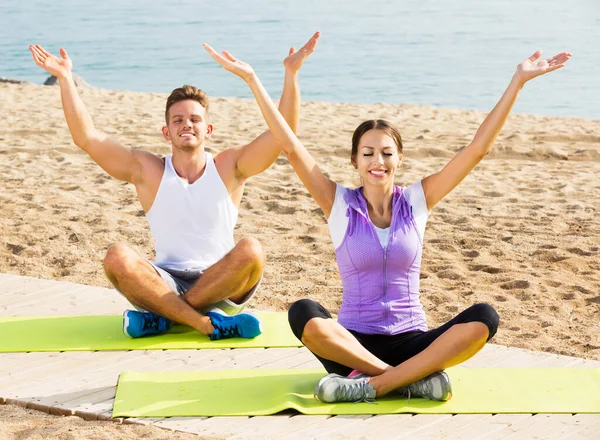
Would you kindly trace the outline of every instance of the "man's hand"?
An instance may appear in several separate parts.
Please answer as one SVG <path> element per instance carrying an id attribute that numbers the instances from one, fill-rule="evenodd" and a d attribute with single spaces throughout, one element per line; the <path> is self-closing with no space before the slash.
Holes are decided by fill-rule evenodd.
<path id="1" fill-rule="evenodd" d="M 222 51 L 223 55 L 218 54 L 212 47 L 205 43 L 202 45 L 209 53 L 222 67 L 238 76 L 247 82 L 255 75 L 254 71 L 250 65 L 233 57 L 228 51 L 224 50 Z"/>
<path id="2" fill-rule="evenodd" d="M 29 49 L 30 49 L 34 60 L 37 65 L 52 75 L 60 79 L 65 77 L 71 74 L 72 66 L 73 68 L 72 62 L 65 49 L 61 48 L 60 51 L 61 59 L 47 52 L 44 48 L 39 45 L 30 45 Z"/>
<path id="3" fill-rule="evenodd" d="M 320 36 L 320 32 L 316 32 L 302 48 L 296 52 L 294 47 L 291 48 L 289 52 L 289 56 L 285 59 L 283 63 L 286 69 L 290 71 L 295 72 L 299 70 L 303 63 L 311 53 L 315 50 L 317 42 Z"/>

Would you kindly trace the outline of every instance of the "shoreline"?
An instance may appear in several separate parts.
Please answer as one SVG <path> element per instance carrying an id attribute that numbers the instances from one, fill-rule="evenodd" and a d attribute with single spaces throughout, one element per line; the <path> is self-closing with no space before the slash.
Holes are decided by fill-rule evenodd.
<path id="1" fill-rule="evenodd" d="M 483 109 L 438 106 L 431 104 L 405 103 L 371 102 L 333 101 L 328 101 L 308 99 L 302 99 L 303 104 L 306 103 L 315 104 L 324 103 L 334 105 L 380 106 L 382 107 L 389 106 L 397 107 L 400 106 L 421 107 L 426 109 L 444 111 L 474 112 L 485 115 L 493 108 Z M 77 75 L 77 78 L 85 84 L 77 85 L 80 92 L 87 89 L 110 93 L 121 93 L 145 95 L 157 95 L 165 97 L 165 101 L 170 92 L 148 91 L 136 91 L 124 89 L 112 89 L 97 87 L 86 82 L 81 76 Z M 591 118 L 583 116 L 563 115 L 553 115 L 537 113 L 521 112 L 516 112 L 512 111 L 511 115 L 529 116 L 540 118 L 555 118 L 571 120 L 583 120 L 593 122 L 600 122 L 600 118 Z M 0 85 L 5 84 L 13 84 L 17 85 L 21 84 L 40 87 L 58 87 L 58 84 L 47 85 L 24 80 L 0 76 Z M 237 100 L 248 101 L 254 103 L 254 99 L 250 97 L 224 96 L 214 96 L 210 94 L 205 90 L 211 100 Z M 203 88 L 197 84 L 191 84 L 201 89 Z M 277 100 L 278 96 L 272 96 L 273 100 Z M 173 89 L 182 85 L 173 85 Z M 48 76 L 47 80 L 53 78 Z"/>

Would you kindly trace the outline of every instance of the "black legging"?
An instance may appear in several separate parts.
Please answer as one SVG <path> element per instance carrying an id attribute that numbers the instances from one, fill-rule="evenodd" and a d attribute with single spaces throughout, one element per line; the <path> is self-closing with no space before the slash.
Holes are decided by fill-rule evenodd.
<path id="1" fill-rule="evenodd" d="M 455 324 L 474 322 L 480 322 L 486 325 L 489 330 L 488 342 L 495 334 L 499 323 L 499 316 L 493 307 L 483 302 L 472 306 L 462 312 L 445 324 L 435 329 L 427 331 L 411 331 L 395 335 L 365 334 L 349 330 L 364 347 L 382 361 L 392 366 L 396 366 L 426 349 L 433 341 Z M 331 320 L 331 315 L 321 304 L 309 299 L 302 299 L 293 304 L 288 313 L 289 323 L 296 337 L 301 340 L 305 325 L 311 319 L 317 317 Z M 315 355 L 329 373 L 337 373 L 345 376 L 352 372 L 351 368 Z"/>

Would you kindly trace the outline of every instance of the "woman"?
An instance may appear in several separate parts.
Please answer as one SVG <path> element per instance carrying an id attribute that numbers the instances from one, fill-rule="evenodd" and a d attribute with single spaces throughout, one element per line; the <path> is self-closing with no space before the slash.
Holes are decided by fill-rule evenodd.
<path id="1" fill-rule="evenodd" d="M 414 396 L 443 401 L 451 398 L 451 385 L 444 369 L 458 364 L 475 355 L 496 332 L 499 319 L 494 309 L 486 304 L 475 304 L 439 328 L 428 330 L 419 297 L 419 276 L 425 223 L 432 208 L 460 183 L 491 149 L 520 91 L 528 80 L 563 67 L 572 54 L 563 53 L 539 62 L 541 51 L 537 52 L 518 66 L 503 96 L 478 129 L 471 143 L 457 154 L 443 169 L 406 188 L 394 186 L 394 173 L 404 160 L 400 133 L 384 120 L 365 121 L 355 131 L 352 140 L 351 164 L 358 170 L 363 186 L 352 190 L 342 187 L 325 177 L 310 154 L 289 128 L 271 101 L 251 67 L 224 51 L 222 56 L 205 44 L 211 56 L 226 69 L 238 75 L 248 83 L 272 133 L 279 142 L 296 172 L 327 218 L 343 285 L 343 297 L 337 323 L 320 304 L 308 299 L 297 301 L 289 310 L 289 322 L 295 334 L 309 350 L 315 354 L 330 374 L 321 379 L 315 389 L 315 397 L 324 402 L 369 401 L 395 390 Z"/>

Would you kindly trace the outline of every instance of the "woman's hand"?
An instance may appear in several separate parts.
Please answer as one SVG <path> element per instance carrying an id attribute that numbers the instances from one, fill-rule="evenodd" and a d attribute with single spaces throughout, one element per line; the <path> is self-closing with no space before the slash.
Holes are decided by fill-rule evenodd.
<path id="1" fill-rule="evenodd" d="M 528 81 L 536 77 L 561 68 L 564 67 L 565 62 L 569 60 L 572 55 L 569 53 L 563 52 L 545 60 L 539 60 L 542 54 L 542 51 L 537 51 L 530 57 L 517 66 L 517 70 L 515 74 L 516 78 L 523 84 Z"/>
<path id="2" fill-rule="evenodd" d="M 247 82 L 255 76 L 253 68 L 248 64 L 233 57 L 228 51 L 224 50 L 222 52 L 223 55 L 218 54 L 212 47 L 205 43 L 202 45 L 209 53 L 222 67 L 238 76 Z"/>

